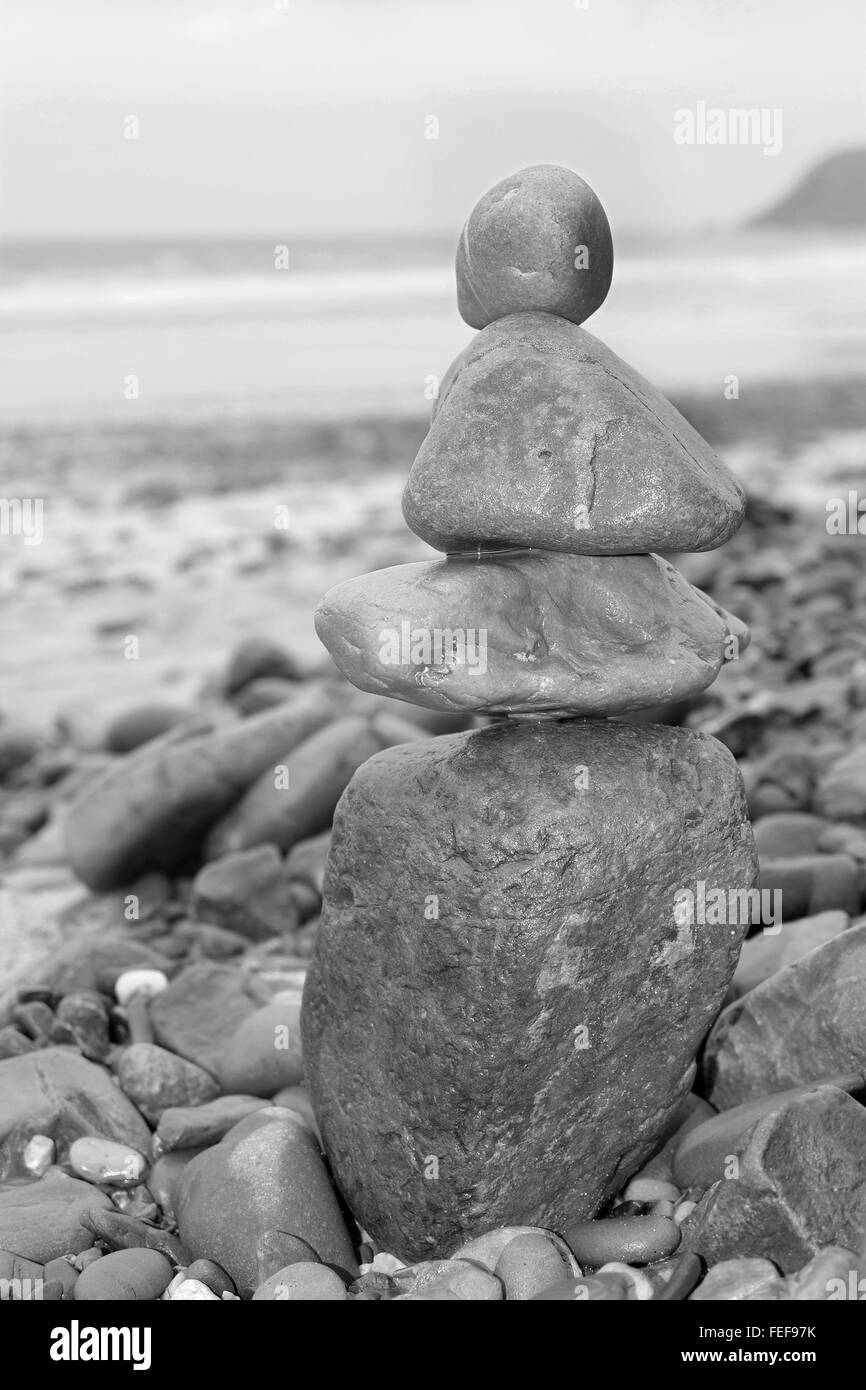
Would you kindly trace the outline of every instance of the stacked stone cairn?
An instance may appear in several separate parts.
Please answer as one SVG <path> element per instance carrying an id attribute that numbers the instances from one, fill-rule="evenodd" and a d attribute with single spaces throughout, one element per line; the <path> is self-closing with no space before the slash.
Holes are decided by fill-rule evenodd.
<path id="1" fill-rule="evenodd" d="M 309 1085 L 331 1167 L 353 1213 L 381 1247 L 409 1260 L 445 1255 L 484 1230 L 522 1223 L 557 1231 L 599 1212 L 642 1164 L 692 1085 L 695 1053 L 726 995 L 748 921 L 706 922 L 686 904 L 718 891 L 741 903 L 757 881 L 757 862 L 740 775 L 731 753 L 713 738 L 690 729 L 616 718 L 696 695 L 746 646 L 748 631 L 654 552 L 704 551 L 725 544 L 744 519 L 744 494 L 713 451 L 655 388 L 579 325 L 604 301 L 612 277 L 613 249 L 607 218 L 593 190 L 569 169 L 537 165 L 506 179 L 481 198 L 463 230 L 456 257 L 461 316 L 479 331 L 443 379 L 433 419 L 404 490 L 408 526 L 446 558 L 394 567 L 340 584 L 319 605 L 316 630 L 342 672 L 361 689 L 436 709 L 488 716 L 469 731 L 389 748 L 360 766 L 337 808 L 316 951 L 305 989 L 302 1026 Z"/>

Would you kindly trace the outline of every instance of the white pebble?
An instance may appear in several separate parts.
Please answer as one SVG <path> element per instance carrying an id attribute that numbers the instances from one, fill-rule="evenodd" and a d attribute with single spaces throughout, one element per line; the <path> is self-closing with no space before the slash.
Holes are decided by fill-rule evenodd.
<path id="1" fill-rule="evenodd" d="M 135 996 L 152 998 L 167 988 L 168 980 L 162 970 L 139 968 L 123 972 L 118 978 L 115 984 L 115 995 L 119 1005 L 124 1006 Z"/>
<path id="2" fill-rule="evenodd" d="M 390 1275 L 406 1266 L 404 1261 L 387 1252 L 381 1252 L 375 1255 L 371 1263 L 361 1266 L 361 1274 L 373 1272 Z"/>
<path id="3" fill-rule="evenodd" d="M 677 1225 L 682 1224 L 691 1214 L 695 1209 L 697 1204 L 693 1201 L 687 1200 L 679 1204 L 675 1210 L 673 1218 Z"/>
<path id="4" fill-rule="evenodd" d="M 596 1273 L 611 1272 L 620 1274 L 629 1278 L 634 1288 L 637 1301 L 647 1301 L 653 1299 L 655 1291 L 650 1279 L 642 1271 L 620 1262 L 609 1262 L 596 1271 Z"/>
<path id="5" fill-rule="evenodd" d="M 182 1284 L 187 1281 L 187 1270 L 184 1268 L 179 1270 L 170 1282 L 162 1295 L 162 1300 L 168 1300 L 172 1299 L 174 1291 Z"/>
<path id="6" fill-rule="evenodd" d="M 118 1143 L 95 1136 L 85 1136 L 74 1141 L 70 1147 L 68 1156 L 70 1164 L 78 1176 L 93 1183 L 127 1188 L 138 1186 L 147 1170 L 147 1161 L 141 1153 Z"/>
<path id="7" fill-rule="evenodd" d="M 202 1282 L 196 1279 L 184 1279 L 174 1290 L 171 1296 L 171 1301 L 185 1300 L 190 1301 L 221 1301 L 217 1295 Z"/>
<path id="8" fill-rule="evenodd" d="M 54 1163 L 56 1152 L 54 1141 L 50 1137 L 40 1134 L 36 1134 L 28 1141 L 23 1154 L 23 1162 L 25 1169 L 35 1177 L 42 1177 L 50 1166 Z"/>

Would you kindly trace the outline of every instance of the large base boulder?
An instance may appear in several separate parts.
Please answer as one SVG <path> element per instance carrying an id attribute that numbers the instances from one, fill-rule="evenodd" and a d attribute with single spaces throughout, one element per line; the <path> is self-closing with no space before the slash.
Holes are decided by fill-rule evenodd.
<path id="1" fill-rule="evenodd" d="M 739 907 L 757 879 L 757 863 L 740 776 L 731 753 L 709 736 L 677 728 L 618 725 L 592 720 L 515 721 L 383 751 L 360 767 L 337 808 L 316 955 L 305 988 L 302 1027 L 308 1081 L 332 1170 L 357 1220 L 384 1248 L 410 1260 L 448 1253 L 469 1236 L 509 1223 L 557 1229 L 593 1213 L 640 1166 L 691 1083 L 694 1053 L 727 991 L 747 921 L 718 920 L 718 898 Z"/>

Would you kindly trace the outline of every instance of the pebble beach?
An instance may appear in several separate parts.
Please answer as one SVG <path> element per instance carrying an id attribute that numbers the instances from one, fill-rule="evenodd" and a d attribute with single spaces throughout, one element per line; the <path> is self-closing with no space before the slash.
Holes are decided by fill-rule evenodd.
<path id="1" fill-rule="evenodd" d="M 607 220 L 591 189 L 566 171 L 540 166 L 513 177 L 509 197 L 573 205 L 586 220 L 569 235 L 600 250 L 592 279 L 504 284 L 494 256 L 502 194 L 493 189 L 457 253 L 459 311 L 480 336 L 444 381 L 431 424 L 414 409 L 310 419 L 256 411 L 204 418 L 20 422 L 4 438 L 8 495 L 45 499 L 44 536 L 4 535 L 0 586 L 10 605 L 0 726 L 0 1296 L 15 1301 L 824 1301 L 857 1298 L 866 1273 L 866 519 L 858 503 L 866 430 L 863 380 L 848 369 L 765 377 L 749 391 L 672 390 L 673 403 L 578 326 L 603 302 L 612 277 Z M 490 624 L 491 665 L 473 673 L 399 654 L 384 671 L 374 649 L 392 614 L 438 615 L 442 596 Z M 534 492 L 522 488 L 528 445 L 546 429 L 551 380 L 565 361 L 589 380 L 579 420 L 565 419 L 566 446 L 590 422 L 586 456 Z M 594 533 L 584 542 L 567 508 L 586 467 Z M 698 864 L 717 887 L 699 878 L 685 919 L 665 897 Z M 599 782 L 588 814 L 573 799 L 584 775 Z M 626 419 L 632 452 L 601 454 Z"/>
<path id="2" fill-rule="evenodd" d="M 139 484 L 124 469 L 125 499 L 102 534 L 97 564 L 74 546 L 29 581 L 56 638 L 37 646 L 52 677 L 35 683 L 26 643 L 12 644 L 11 678 L 0 728 L 3 974 L 0 1024 L 0 1259 L 8 1290 L 40 1289 L 42 1298 L 466 1298 L 783 1299 L 845 1297 L 864 1258 L 861 1172 L 866 918 L 866 656 L 863 536 L 830 534 L 822 498 L 789 506 L 783 485 L 751 491 L 746 524 L 723 551 L 676 558 L 686 576 L 751 625 L 753 643 L 705 695 L 651 717 L 711 733 L 734 753 L 745 781 L 765 889 L 783 892 L 783 930 L 751 933 L 690 1093 L 651 1157 L 593 1221 L 579 1220 L 560 1231 L 508 1227 L 420 1264 L 374 1244 L 339 1201 L 321 1153 L 300 1057 L 298 1007 L 315 939 L 332 812 L 359 755 L 397 738 L 444 733 L 469 721 L 390 702 L 395 730 L 328 666 L 312 634 L 312 609 L 328 580 L 430 553 L 396 522 L 395 497 L 424 423 L 400 421 L 297 433 L 299 492 L 315 474 L 319 515 L 283 546 L 237 521 L 285 496 L 268 461 L 270 426 L 237 432 L 219 463 L 206 429 L 173 436 L 202 461 L 202 485 L 177 498 L 157 467 Z M 159 751 L 166 784 L 190 737 L 206 767 L 230 734 L 300 707 L 309 722 L 293 753 L 302 778 L 279 844 L 255 842 L 206 861 L 202 825 L 190 833 L 187 861 L 168 873 L 147 863 L 113 891 L 90 891 L 69 868 L 64 822 L 83 786 Z M 850 438 L 863 429 L 860 390 L 844 385 L 783 393 L 790 408 L 767 419 L 695 400 L 680 405 L 728 458 L 814 457 L 846 411 Z M 182 662 L 153 663 L 144 700 L 116 652 L 119 638 L 186 625 L 198 635 Z M 42 466 L 49 471 L 153 449 L 154 436 L 97 432 L 89 439 L 41 439 Z M 327 518 L 329 487 L 339 492 L 347 448 L 359 473 L 377 463 L 360 518 Z M 844 497 L 857 482 L 844 439 L 832 436 L 840 463 L 823 492 Z M 218 604 L 238 641 L 222 655 L 206 620 Z M 209 522 L 194 545 L 177 519 L 192 507 Z M 260 462 L 242 496 L 230 480 L 250 454 Z M 740 1155 L 750 1183 L 724 1183 L 727 1155 Z M 232 1178 L 240 1148 L 243 1167 L 262 1176 L 254 1192 Z M 813 1193 L 831 1167 L 837 1177 L 816 1212 Z M 233 539 L 229 562 L 217 526 Z M 163 782 L 150 788 L 160 815 Z M 70 660 L 89 643 L 87 663 Z"/>

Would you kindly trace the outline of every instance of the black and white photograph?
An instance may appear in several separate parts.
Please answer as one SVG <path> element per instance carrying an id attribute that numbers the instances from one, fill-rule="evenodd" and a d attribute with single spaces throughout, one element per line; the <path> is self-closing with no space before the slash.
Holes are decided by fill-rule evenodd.
<path id="1" fill-rule="evenodd" d="M 609 1371 L 749 1363 L 833 1372 L 857 1352 L 852 1311 L 814 1306 L 866 1300 L 866 11 L 857 0 L 224 0 L 0 0 L 0 1303 L 67 1304 L 17 1313 L 33 1373 L 225 1371 L 219 1346 L 151 1305 L 171 1301 L 551 1301 L 680 1305 L 676 1310 L 586 1309 L 572 1316 Z"/>

